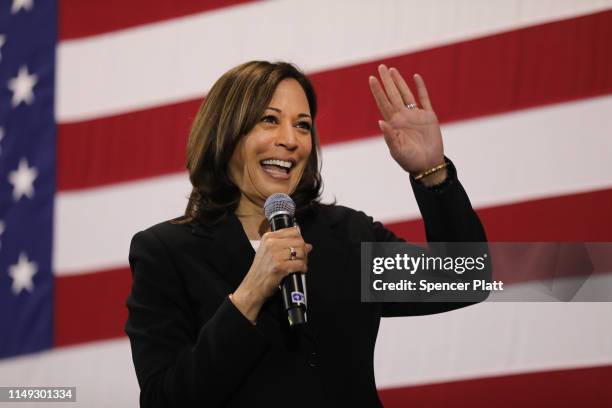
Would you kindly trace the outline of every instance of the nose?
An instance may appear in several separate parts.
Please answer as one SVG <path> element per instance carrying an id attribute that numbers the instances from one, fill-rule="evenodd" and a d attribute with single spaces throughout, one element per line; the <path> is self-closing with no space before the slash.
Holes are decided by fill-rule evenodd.
<path id="1" fill-rule="evenodd" d="M 296 130 L 291 123 L 286 123 L 279 127 L 277 137 L 275 143 L 276 146 L 281 146 L 292 152 L 297 149 L 298 146 L 296 134 L 294 133 Z"/>

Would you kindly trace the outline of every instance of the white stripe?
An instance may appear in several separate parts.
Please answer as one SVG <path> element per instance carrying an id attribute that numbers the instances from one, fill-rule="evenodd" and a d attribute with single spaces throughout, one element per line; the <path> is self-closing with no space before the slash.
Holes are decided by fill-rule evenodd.
<path id="1" fill-rule="evenodd" d="M 202 97 L 216 79 L 229 68 L 250 59 L 291 60 L 308 72 L 314 72 L 414 51 L 435 46 L 603 10 L 612 6 L 612 0 L 525 1 L 521 0 L 441 0 L 434 2 L 418 0 L 354 1 L 334 1 L 318 0 L 305 3 L 298 0 L 280 1 L 248 4 L 199 14 L 87 38 L 65 41 L 59 45 L 58 52 L 56 119 L 61 122 L 74 121 Z"/>
<path id="2" fill-rule="evenodd" d="M 460 178 L 475 208 L 612 187 L 612 143 L 610 137 L 610 113 L 612 109 L 612 96 L 608 96 L 502 115 L 444 126 L 446 154 L 456 163 Z M 190 188 L 186 174 L 180 174 L 77 192 L 60 193 L 56 201 L 54 271 L 60 275 L 83 273 L 126 265 L 130 239 L 134 233 L 163 220 L 180 215 L 184 210 Z M 380 137 L 328 146 L 323 149 L 323 173 L 327 199 L 336 196 L 339 203 L 362 210 L 380 221 L 394 221 L 417 218 L 419 214 L 409 183 L 408 177 L 390 157 L 384 140 Z"/>
<path id="3" fill-rule="evenodd" d="M 612 109 L 612 96 L 603 97 L 521 111 L 452 124 L 443 127 L 445 153 L 456 165 L 459 177 L 475 207 L 486 207 L 557 195 L 578 193 L 612 186 L 612 147 L 610 113 Z M 383 221 L 399 221 L 420 216 L 410 185 L 408 176 L 390 156 L 386 145 L 382 137 L 335 145 L 323 149 L 323 172 L 327 198 L 336 197 L 339 203 L 361 210 Z"/>
<path id="4" fill-rule="evenodd" d="M 486 303 L 444 314 L 421 317 L 382 319 L 375 354 L 375 371 L 378 388 L 420 384 L 546 370 L 586 367 L 612 364 L 612 328 L 607 319 L 612 313 L 612 303 Z M 77 407 L 138 406 L 138 388 L 132 364 L 128 340 L 123 339 L 63 348 L 28 356 L 0 361 L 0 383 L 4 386 L 77 386 L 77 402 L 69 405 Z M 31 404 L 35 408 L 40 404 Z"/>
<path id="5" fill-rule="evenodd" d="M 92 272 L 126 266 L 128 261 L 128 253 L 131 237 L 136 233 L 158 222 L 177 217 L 184 212 L 191 187 L 186 174 L 173 175 L 76 192 L 64 192 L 56 196 L 55 209 L 53 268 L 56 275 L 69 275 L 83 271 Z"/>
<path id="6" fill-rule="evenodd" d="M 608 270 L 604 268 L 593 267 L 599 272 L 588 275 L 581 275 L 570 277 L 557 277 L 551 280 L 535 281 L 517 284 L 503 285 L 503 290 L 492 291 L 487 301 L 504 302 L 556 302 L 560 301 L 585 302 L 612 302 L 612 271 L 609 273 L 600 273 Z M 591 259 L 596 265 L 596 256 L 592 256 Z M 612 248 L 608 243 L 607 249 Z M 582 271 L 578 270 L 576 272 L 580 273 Z"/>
<path id="7" fill-rule="evenodd" d="M 376 380 L 378 388 L 384 388 L 524 373 L 529 372 L 586 367 L 612 364 L 612 325 L 605 323 L 612 312 L 612 303 L 485 303 L 444 314 L 412 318 L 394 318 L 382 320 L 375 353 Z"/>
<path id="8" fill-rule="evenodd" d="M 45 406 L 58 406 L 91 408 L 102 407 L 138 407 L 139 389 L 132 362 L 129 342 L 124 339 L 90 343 L 83 345 L 61 348 L 48 352 L 37 353 L 21 357 L 0 361 L 0 385 L 5 386 L 76 386 L 76 402 L 67 404 L 20 403 L 15 406 L 38 408 Z"/>

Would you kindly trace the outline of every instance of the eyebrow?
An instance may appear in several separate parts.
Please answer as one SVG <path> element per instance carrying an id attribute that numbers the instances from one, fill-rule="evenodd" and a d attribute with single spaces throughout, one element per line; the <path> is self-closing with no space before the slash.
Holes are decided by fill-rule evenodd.
<path id="1" fill-rule="evenodd" d="M 280 113 L 282 113 L 282 110 L 274 107 L 269 106 L 269 107 L 265 108 L 268 109 L 276 111 Z M 301 117 L 306 117 L 310 118 L 312 117 L 308 114 L 304 113 L 300 113 L 296 116 Z"/>

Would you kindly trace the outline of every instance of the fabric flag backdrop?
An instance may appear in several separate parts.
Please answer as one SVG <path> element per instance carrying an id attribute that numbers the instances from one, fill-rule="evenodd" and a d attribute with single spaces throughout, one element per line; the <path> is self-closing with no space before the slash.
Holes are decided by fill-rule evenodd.
<path id="1" fill-rule="evenodd" d="M 484 223 L 491 241 L 612 241 L 612 0 L 507 0 L 263 1 L 177 0 L 173 1 L 117 0 L 86 2 L 75 0 L 5 0 L 0 5 L 0 386 L 77 386 L 77 406 L 137 406 L 139 392 L 123 327 L 127 315 L 124 303 L 131 282 L 126 256 L 133 233 L 182 213 L 190 187 L 183 165 L 187 133 L 198 106 L 215 79 L 230 67 L 251 59 L 290 60 L 311 75 L 321 103 L 317 125 L 321 136 L 325 197 L 367 212 L 409 240 L 423 240 L 424 232 L 407 177 L 389 156 L 377 126 L 378 114 L 366 81 L 380 63 L 397 67 L 407 76 L 417 71 L 424 76 L 443 128 L 446 153 L 456 164 L 462 181 Z M 612 303 L 487 303 L 438 316 L 386 319 L 382 323 L 375 355 L 377 385 L 387 406 L 548 406 L 560 403 L 582 406 L 612 406 Z"/>

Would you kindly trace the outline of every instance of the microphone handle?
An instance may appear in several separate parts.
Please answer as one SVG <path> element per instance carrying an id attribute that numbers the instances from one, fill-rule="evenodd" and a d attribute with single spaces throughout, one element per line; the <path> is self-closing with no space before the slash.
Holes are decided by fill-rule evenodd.
<path id="1" fill-rule="evenodd" d="M 306 303 L 305 290 L 303 279 L 303 273 L 295 272 L 282 279 L 280 289 L 283 301 L 284 307 L 288 315 L 289 326 L 292 327 L 306 323 L 306 311 L 307 307 Z M 275 231 L 280 229 L 294 227 L 294 218 L 288 214 L 277 214 L 270 220 L 271 230 Z"/>
<path id="2" fill-rule="evenodd" d="M 281 213 L 273 216 L 270 221 L 271 229 L 272 231 L 276 231 L 281 229 L 293 227 L 295 225 L 293 217 L 290 215 L 285 213 Z"/>

